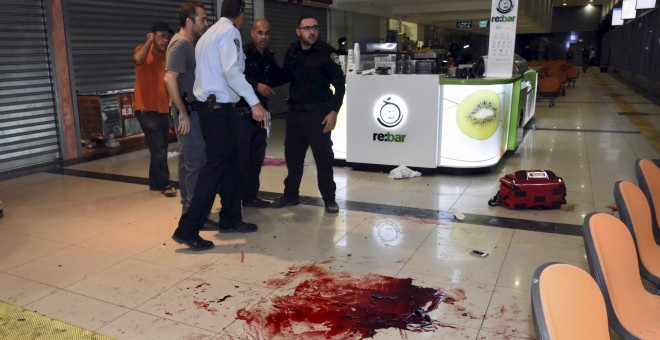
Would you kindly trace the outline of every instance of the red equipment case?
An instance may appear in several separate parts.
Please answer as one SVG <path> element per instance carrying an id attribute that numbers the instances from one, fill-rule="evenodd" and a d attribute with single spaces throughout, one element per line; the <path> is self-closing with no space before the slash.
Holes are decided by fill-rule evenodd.
<path id="1" fill-rule="evenodd" d="M 509 209 L 544 208 L 560 208 L 562 204 L 565 204 L 566 189 L 563 179 L 555 175 L 554 172 L 547 170 L 521 170 L 506 175 L 500 178 L 500 187 L 499 191 L 494 198 L 488 201 L 489 206 L 501 205 Z"/>

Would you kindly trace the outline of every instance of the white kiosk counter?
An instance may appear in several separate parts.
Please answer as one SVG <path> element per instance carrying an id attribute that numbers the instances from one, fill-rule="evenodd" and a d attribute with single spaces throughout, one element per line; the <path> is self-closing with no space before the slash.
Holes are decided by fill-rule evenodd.
<path id="1" fill-rule="evenodd" d="M 351 163 L 357 163 L 428 168 L 446 167 L 455 168 L 485 168 L 497 164 L 507 150 L 515 150 L 515 142 L 518 131 L 518 114 L 519 94 L 514 95 L 514 86 L 519 92 L 521 77 L 505 78 L 460 79 L 434 75 L 395 74 L 391 75 L 347 75 L 346 97 L 338 118 L 338 123 L 332 135 L 335 158 Z"/>
<path id="2" fill-rule="evenodd" d="M 394 165 L 407 165 L 416 167 L 431 168 L 437 167 L 439 114 L 438 116 L 439 98 L 438 75 L 399 75 L 347 76 L 347 145 L 346 162 Z"/>

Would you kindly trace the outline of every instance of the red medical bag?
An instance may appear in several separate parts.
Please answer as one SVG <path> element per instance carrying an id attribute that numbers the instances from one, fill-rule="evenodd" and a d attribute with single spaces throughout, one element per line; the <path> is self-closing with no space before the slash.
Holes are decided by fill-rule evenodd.
<path id="1" fill-rule="evenodd" d="M 563 179 L 555 175 L 552 171 L 546 170 L 521 170 L 506 175 L 500 178 L 500 189 L 493 199 L 487 201 L 490 206 L 501 205 L 509 209 L 544 208 L 560 208 L 562 204 L 565 204 L 566 189 Z"/>

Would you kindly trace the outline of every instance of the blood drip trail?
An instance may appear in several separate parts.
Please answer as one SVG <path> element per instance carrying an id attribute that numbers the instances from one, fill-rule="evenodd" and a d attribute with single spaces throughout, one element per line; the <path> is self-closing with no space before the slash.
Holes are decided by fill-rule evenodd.
<path id="1" fill-rule="evenodd" d="M 435 289 L 412 285 L 412 279 L 408 278 L 402 279 L 373 274 L 358 279 L 344 273 L 335 273 L 316 265 L 299 268 L 291 268 L 285 276 L 290 277 L 306 274 L 312 277 L 298 284 L 293 294 L 273 297 L 270 305 L 261 305 L 249 310 L 241 309 L 237 311 L 237 318 L 246 322 L 251 331 L 255 331 L 265 338 L 340 338 L 344 339 L 373 337 L 379 329 L 396 328 L 402 331 L 424 332 L 433 331 L 439 327 L 457 328 L 431 319 L 428 313 L 436 309 L 441 303 L 454 304 L 456 300 Z M 280 280 L 270 280 L 268 284 L 280 284 Z M 460 298 L 465 299 L 464 292 Z"/>

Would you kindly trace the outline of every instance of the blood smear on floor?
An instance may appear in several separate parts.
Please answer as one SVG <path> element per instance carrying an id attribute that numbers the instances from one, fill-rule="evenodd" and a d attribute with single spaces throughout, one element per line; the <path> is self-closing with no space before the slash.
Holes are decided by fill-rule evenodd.
<path id="1" fill-rule="evenodd" d="M 427 314 L 437 308 L 441 303 L 454 304 L 455 299 L 436 289 L 420 287 L 412 284 L 412 278 L 397 278 L 373 274 L 359 278 L 355 278 L 346 273 L 336 273 L 318 265 L 312 265 L 299 268 L 291 268 L 286 275 L 293 280 L 297 277 L 310 277 L 299 283 L 292 294 L 272 297 L 270 304 L 262 304 L 250 310 L 243 309 L 237 310 L 237 318 L 246 322 L 251 334 L 269 338 L 290 338 L 294 337 L 358 339 L 374 336 L 379 329 L 394 328 L 416 332 L 432 331 L 440 327 L 458 328 L 433 319 Z M 280 286 L 282 280 L 274 279 L 268 283 Z"/>

